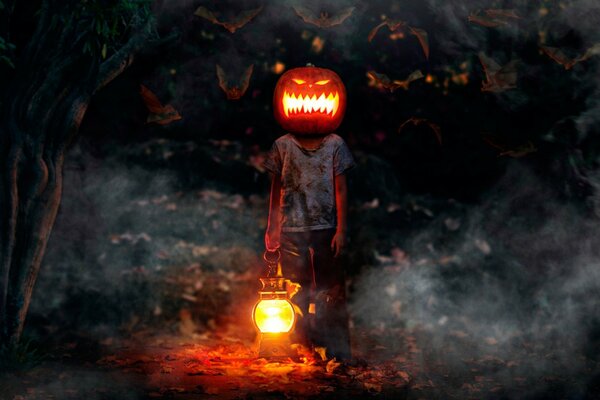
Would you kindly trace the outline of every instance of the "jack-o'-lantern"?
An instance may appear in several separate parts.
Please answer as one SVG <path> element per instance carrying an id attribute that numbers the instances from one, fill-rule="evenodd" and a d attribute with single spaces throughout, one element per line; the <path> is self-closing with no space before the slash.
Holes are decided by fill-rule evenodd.
<path id="1" fill-rule="evenodd" d="M 346 92 L 345 87 L 339 76 L 331 70 L 310 65 L 305 67 L 294 68 L 283 74 L 278 81 L 275 89 L 273 101 L 274 115 L 278 122 L 286 131 L 299 134 L 324 134 L 334 132 L 342 122 L 346 106 Z"/>

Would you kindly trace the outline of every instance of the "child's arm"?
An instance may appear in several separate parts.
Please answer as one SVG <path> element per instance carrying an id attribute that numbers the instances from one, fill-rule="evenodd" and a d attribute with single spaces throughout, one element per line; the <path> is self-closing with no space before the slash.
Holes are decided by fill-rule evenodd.
<path id="1" fill-rule="evenodd" d="M 334 251 L 334 256 L 337 257 L 345 246 L 346 242 L 347 220 L 347 186 L 346 177 L 344 173 L 335 176 L 335 194 L 337 214 L 337 227 L 336 232 L 332 240 L 331 245 L 332 251 Z"/>
<path id="2" fill-rule="evenodd" d="M 279 248 L 280 244 L 280 202 L 281 178 L 279 175 L 271 174 L 271 183 L 270 204 L 267 230 L 265 236 L 265 245 L 267 250 L 273 251 Z"/>

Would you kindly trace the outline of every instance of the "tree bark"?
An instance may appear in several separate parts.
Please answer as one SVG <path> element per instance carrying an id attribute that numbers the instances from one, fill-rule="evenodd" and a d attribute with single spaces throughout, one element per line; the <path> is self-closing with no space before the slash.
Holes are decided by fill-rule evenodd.
<path id="1" fill-rule="evenodd" d="M 133 62 L 136 54 L 152 46 L 162 44 L 152 26 L 147 25 L 131 36 L 118 52 L 99 65 L 68 48 L 59 48 L 70 42 L 63 30 L 54 39 L 47 32 L 49 8 L 43 8 L 38 26 L 32 37 L 32 42 L 24 51 L 10 90 L 4 102 L 0 120 L 0 345 L 16 344 L 21 336 L 33 289 L 59 208 L 62 193 L 64 157 L 67 147 L 76 135 L 92 96 L 127 69 Z M 79 33 L 73 32 L 72 37 L 78 37 Z M 175 38 L 171 34 L 167 40 Z M 40 70 L 42 64 L 46 69 Z"/>
<path id="2" fill-rule="evenodd" d="M 29 118 L 18 120 L 10 116 L 0 132 L 2 138 L 1 142 L 8 157 L 0 170 L 0 206 L 2 210 L 2 220 L 0 224 L 0 310 L 0 344 L 16 344 L 21 336 L 33 289 L 52 228 L 59 208 L 62 191 L 64 155 L 66 146 L 65 141 L 77 132 L 90 98 L 73 89 L 72 93 L 57 95 L 57 102 L 38 115 L 33 121 Z M 35 100 L 22 102 L 17 97 L 11 105 L 27 104 L 29 109 L 36 109 Z M 12 107 L 11 115 L 26 115 Z"/>

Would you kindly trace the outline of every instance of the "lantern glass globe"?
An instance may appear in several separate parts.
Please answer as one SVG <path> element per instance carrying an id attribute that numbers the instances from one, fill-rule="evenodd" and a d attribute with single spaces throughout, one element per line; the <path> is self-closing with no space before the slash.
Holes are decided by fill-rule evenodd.
<path id="1" fill-rule="evenodd" d="M 285 333 L 292 330 L 295 320 L 295 313 L 292 305 L 287 299 L 263 299 L 258 302 L 254 309 L 254 322 L 261 333 Z"/>

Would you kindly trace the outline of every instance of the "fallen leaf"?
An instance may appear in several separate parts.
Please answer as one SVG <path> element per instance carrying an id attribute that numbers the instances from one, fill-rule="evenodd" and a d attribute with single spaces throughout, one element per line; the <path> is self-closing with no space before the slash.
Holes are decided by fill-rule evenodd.
<path id="1" fill-rule="evenodd" d="M 317 352 L 323 361 L 327 360 L 326 353 L 326 348 L 324 347 L 315 347 L 315 352 Z"/>
<path id="2" fill-rule="evenodd" d="M 336 358 L 332 358 L 327 364 L 326 367 L 326 372 L 331 374 L 332 373 L 342 364 L 340 362 L 336 362 Z"/>
<path id="3" fill-rule="evenodd" d="M 382 390 L 382 385 L 378 383 L 363 382 L 363 386 L 369 391 L 380 393 Z"/>
<path id="4" fill-rule="evenodd" d="M 492 337 L 487 337 L 486 339 L 485 337 L 485 342 L 489 345 L 497 345 L 498 343 L 497 339 L 496 339 Z"/>

